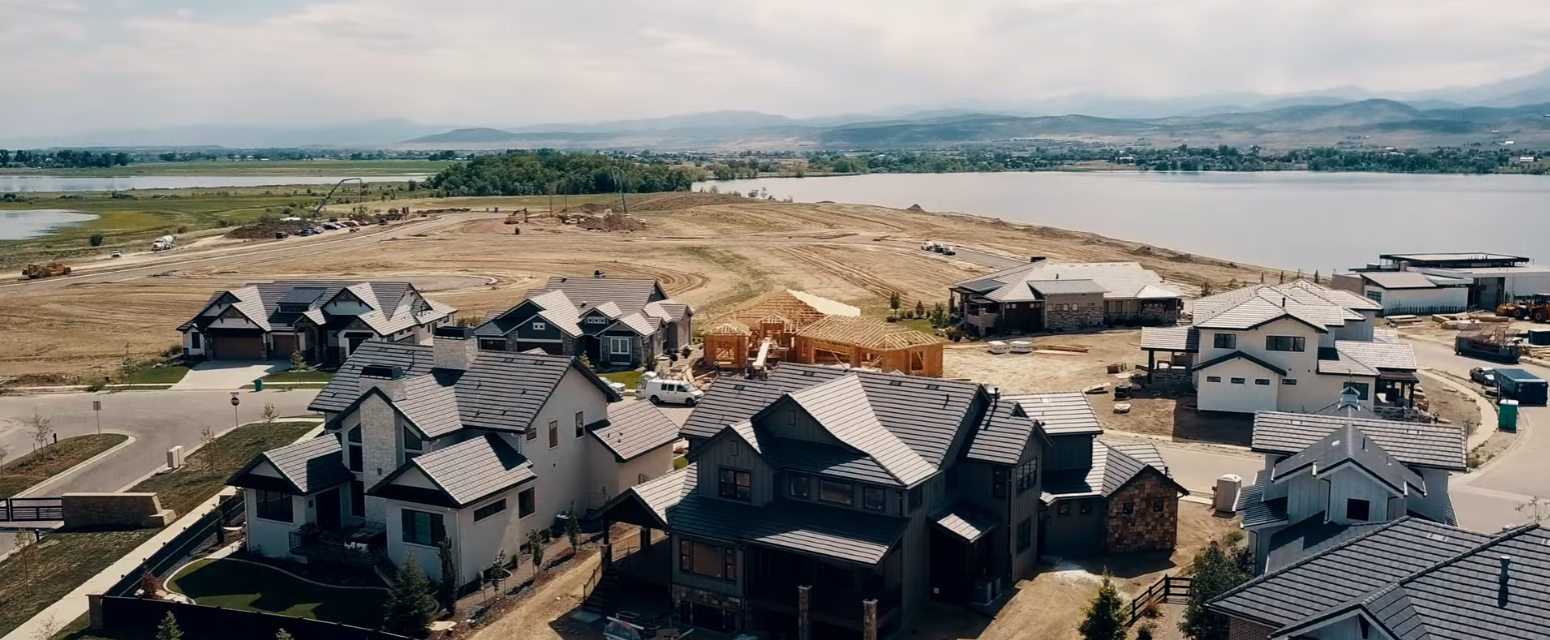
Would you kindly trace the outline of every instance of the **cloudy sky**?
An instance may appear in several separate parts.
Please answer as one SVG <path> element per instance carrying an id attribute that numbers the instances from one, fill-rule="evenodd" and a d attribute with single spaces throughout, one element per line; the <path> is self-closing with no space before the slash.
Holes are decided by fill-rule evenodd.
<path id="1" fill-rule="evenodd" d="M 1395 93 L 1440 87 L 1482 84 L 1550 68 L 1550 9 L 1540 0 L 419 0 L 0 0 L 0 135 L 33 135 L 189 124 L 330 124 L 398 117 L 425 123 L 505 125 L 661 116 L 706 110 L 745 109 L 804 116 L 909 108 L 1014 106 L 1074 94 L 1153 98 L 1224 92 L 1295 93 L 1350 86 Z"/>

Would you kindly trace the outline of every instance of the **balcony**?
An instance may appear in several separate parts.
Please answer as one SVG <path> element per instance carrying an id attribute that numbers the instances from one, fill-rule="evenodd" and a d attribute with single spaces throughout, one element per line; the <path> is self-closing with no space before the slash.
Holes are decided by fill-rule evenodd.
<path id="1" fill-rule="evenodd" d="M 335 530 L 318 528 L 315 523 L 308 523 L 294 530 L 289 534 L 290 550 L 293 555 L 305 557 L 315 561 L 326 562 L 343 565 L 370 568 L 380 563 L 385 545 L 385 526 L 379 523 L 368 523 L 358 526 Z"/>

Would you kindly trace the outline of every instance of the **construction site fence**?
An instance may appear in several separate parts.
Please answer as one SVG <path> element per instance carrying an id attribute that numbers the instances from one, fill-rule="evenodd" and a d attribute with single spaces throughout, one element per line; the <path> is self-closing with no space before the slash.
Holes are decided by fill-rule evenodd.
<path id="1" fill-rule="evenodd" d="M 1437 314 L 1448 314 L 1461 313 L 1467 311 L 1467 308 L 1462 306 L 1424 306 L 1422 307 L 1400 307 L 1385 309 L 1379 312 L 1380 317 L 1403 315 L 1425 316 Z"/>

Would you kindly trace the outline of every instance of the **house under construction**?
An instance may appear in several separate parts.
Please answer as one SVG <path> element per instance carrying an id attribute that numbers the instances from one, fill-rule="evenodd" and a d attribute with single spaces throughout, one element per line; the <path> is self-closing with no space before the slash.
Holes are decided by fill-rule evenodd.
<path id="1" fill-rule="evenodd" d="M 937 337 L 880 320 L 833 316 L 814 323 L 796 333 L 794 350 L 789 354 L 790 361 L 807 364 L 843 364 L 922 376 L 941 377 L 943 369 L 943 342 Z"/>
<path id="2" fill-rule="evenodd" d="M 939 377 L 942 370 L 941 341 L 935 337 L 878 320 L 862 319 L 857 308 L 800 291 L 788 290 L 767 295 L 754 303 L 715 322 L 703 334 L 706 361 L 724 370 L 762 369 L 770 364 L 787 361 L 810 364 L 844 364 Z"/>
<path id="3" fill-rule="evenodd" d="M 794 336 L 799 330 L 825 318 L 833 316 L 857 318 L 861 315 L 858 308 L 800 291 L 787 290 L 765 295 L 744 308 L 717 320 L 703 334 L 705 359 L 722 370 L 744 370 L 752 363 L 761 368 L 768 362 L 777 362 L 787 359 L 787 353 L 794 345 Z"/>

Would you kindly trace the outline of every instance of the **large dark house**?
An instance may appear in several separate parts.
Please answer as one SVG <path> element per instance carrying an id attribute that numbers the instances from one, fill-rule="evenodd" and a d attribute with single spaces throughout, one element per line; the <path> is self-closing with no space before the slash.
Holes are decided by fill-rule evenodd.
<path id="1" fill-rule="evenodd" d="M 1176 323 L 1182 308 L 1182 297 L 1164 283 L 1161 276 L 1134 263 L 1052 263 L 1036 257 L 1030 264 L 956 283 L 949 290 L 949 306 L 959 326 L 975 335 L 1014 335 L 1118 325 L 1171 325 Z"/>
<path id="2" fill-rule="evenodd" d="M 599 272 L 589 277 L 553 277 L 542 289 L 530 291 L 522 302 L 488 320 L 476 329 L 480 349 L 498 351 L 523 351 L 538 349 L 553 355 L 585 355 L 592 364 L 602 367 L 638 367 L 659 355 L 679 350 L 690 343 L 693 311 L 689 306 L 669 299 L 656 280 L 613 278 Z"/>

